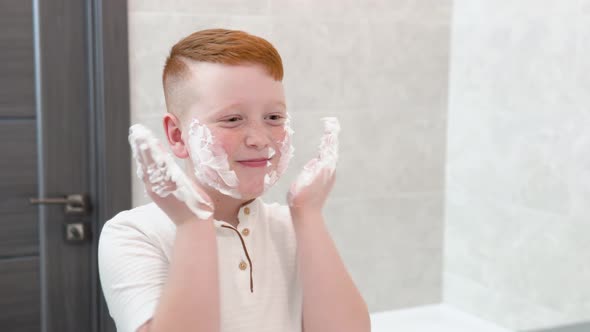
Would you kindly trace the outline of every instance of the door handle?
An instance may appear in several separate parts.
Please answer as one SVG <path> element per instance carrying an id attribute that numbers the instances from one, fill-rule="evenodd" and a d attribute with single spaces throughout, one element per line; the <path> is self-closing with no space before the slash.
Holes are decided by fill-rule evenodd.
<path id="1" fill-rule="evenodd" d="M 89 198 L 87 194 L 72 194 L 64 197 L 46 198 L 29 198 L 30 204 L 60 204 L 65 205 L 64 210 L 67 215 L 73 215 L 88 214 L 91 210 L 90 202 Z"/>

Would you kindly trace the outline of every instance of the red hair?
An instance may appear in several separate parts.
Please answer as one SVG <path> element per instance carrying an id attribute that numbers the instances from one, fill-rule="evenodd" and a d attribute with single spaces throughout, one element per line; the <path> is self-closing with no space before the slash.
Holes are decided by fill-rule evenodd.
<path id="1" fill-rule="evenodd" d="M 181 40 L 172 47 L 169 55 L 166 60 L 162 78 L 167 105 L 170 112 L 170 86 L 187 78 L 191 73 L 186 61 L 191 60 L 199 62 L 205 62 L 225 64 L 229 65 L 256 64 L 262 65 L 275 80 L 282 81 L 283 77 L 283 67 L 281 58 L 278 52 L 271 43 L 264 39 L 239 30 L 217 29 L 208 29 L 195 32 Z"/>

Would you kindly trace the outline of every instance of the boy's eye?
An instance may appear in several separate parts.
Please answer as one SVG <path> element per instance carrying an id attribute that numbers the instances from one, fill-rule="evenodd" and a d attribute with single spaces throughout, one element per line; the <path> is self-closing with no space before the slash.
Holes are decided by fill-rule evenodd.
<path id="1" fill-rule="evenodd" d="M 235 115 L 237 116 L 230 116 L 223 118 L 219 120 L 221 125 L 221 126 L 225 127 L 230 128 L 236 127 L 242 123 L 242 118 L 243 117 Z"/>
<path id="2" fill-rule="evenodd" d="M 279 114 L 270 114 L 272 115 L 268 115 L 267 118 L 268 119 L 274 123 L 280 123 L 284 122 L 285 117 L 283 115 Z"/>
<path id="3" fill-rule="evenodd" d="M 225 118 L 224 118 L 220 120 L 221 122 L 228 123 L 235 123 L 241 120 L 242 118 L 239 116 L 230 116 Z"/>

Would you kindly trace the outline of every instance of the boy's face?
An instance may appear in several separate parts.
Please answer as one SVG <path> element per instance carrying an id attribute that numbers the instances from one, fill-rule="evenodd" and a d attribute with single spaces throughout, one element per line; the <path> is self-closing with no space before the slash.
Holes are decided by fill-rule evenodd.
<path id="1" fill-rule="evenodd" d="M 194 118 L 209 128 L 216 144 L 222 147 L 226 154 L 230 170 L 234 171 L 238 179 L 239 185 L 237 189 L 244 200 L 254 198 L 264 193 L 264 180 L 266 175 L 277 169 L 279 159 L 281 155 L 281 145 L 287 133 L 284 126 L 287 116 L 283 84 L 273 79 L 261 65 L 242 65 L 236 66 L 208 63 L 191 63 L 192 78 L 188 90 L 196 94 L 190 99 L 194 100 L 183 117 L 183 136 L 188 133 L 188 128 Z M 272 157 L 268 158 L 271 151 L 275 152 Z M 263 160 L 257 162 L 251 160 Z"/>

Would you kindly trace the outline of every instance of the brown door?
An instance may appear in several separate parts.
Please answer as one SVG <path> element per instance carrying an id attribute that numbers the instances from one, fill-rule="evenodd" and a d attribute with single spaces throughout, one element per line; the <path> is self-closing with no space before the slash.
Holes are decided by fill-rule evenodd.
<path id="1" fill-rule="evenodd" d="M 117 22 L 112 26 L 104 26 L 103 9 L 108 13 L 121 8 L 107 7 L 114 1 L 86 0 L 0 0 L 0 331 L 21 332 L 113 331 L 99 288 L 96 254 L 97 239 L 102 223 L 116 212 L 129 207 L 129 159 L 125 139 L 128 122 L 128 95 L 126 31 L 126 9 L 112 16 Z M 125 48 L 104 52 L 106 44 Z M 108 85 L 113 79 L 120 83 Z M 109 145 L 121 147 L 109 149 Z"/>

